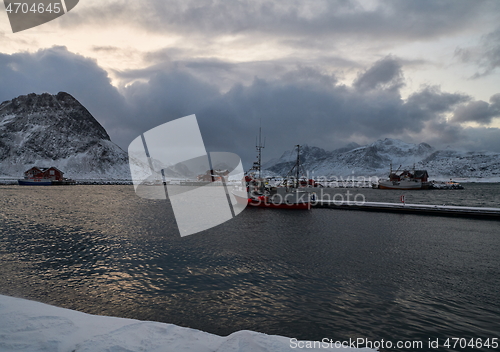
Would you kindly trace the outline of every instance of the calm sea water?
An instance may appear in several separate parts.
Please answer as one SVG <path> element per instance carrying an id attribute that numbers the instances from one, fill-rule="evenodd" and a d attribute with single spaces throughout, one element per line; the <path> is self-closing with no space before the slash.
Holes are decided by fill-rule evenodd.
<path id="1" fill-rule="evenodd" d="M 399 214 L 319 209 L 300 211 L 248 209 L 231 221 L 201 233 L 182 238 L 178 235 L 173 214 L 166 201 L 145 200 L 135 196 L 132 186 L 94 186 L 38 187 L 0 186 L 0 293 L 22 297 L 90 313 L 173 323 L 222 335 L 245 329 L 309 340 L 366 338 L 375 341 L 423 341 L 426 348 L 429 339 L 444 343 L 446 338 L 500 338 L 500 222 L 496 221 Z M 499 207 L 500 184 L 466 184 L 466 190 L 406 192 L 407 202 Z M 402 192 L 364 189 L 350 191 L 364 193 L 367 201 L 397 202 Z M 462 351 L 473 349 L 456 347 L 438 349 Z"/>

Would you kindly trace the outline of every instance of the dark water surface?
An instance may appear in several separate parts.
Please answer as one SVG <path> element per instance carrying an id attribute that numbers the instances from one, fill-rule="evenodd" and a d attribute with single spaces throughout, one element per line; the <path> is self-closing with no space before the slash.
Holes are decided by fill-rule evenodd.
<path id="1" fill-rule="evenodd" d="M 322 209 L 299 211 L 248 209 L 233 220 L 204 232 L 182 238 L 178 235 L 173 214 L 166 202 L 141 199 L 135 195 L 132 186 L 95 186 L 37 187 L 0 186 L 0 293 L 32 299 L 89 313 L 174 323 L 222 335 L 245 329 L 309 340 L 363 338 L 379 341 L 420 340 L 426 343 L 437 338 L 441 344 L 448 338 L 500 338 L 500 225 L 498 221 Z M 410 194 L 421 203 L 499 207 L 500 184 L 470 184 L 462 191 L 436 191 Z M 365 193 L 367 201 L 399 201 L 400 191 L 352 190 Z M 482 349 L 452 348 L 440 350 L 494 350 Z"/>

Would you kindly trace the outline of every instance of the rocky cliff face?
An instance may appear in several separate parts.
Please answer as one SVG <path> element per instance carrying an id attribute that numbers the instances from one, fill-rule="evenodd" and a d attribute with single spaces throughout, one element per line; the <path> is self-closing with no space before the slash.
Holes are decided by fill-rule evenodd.
<path id="1" fill-rule="evenodd" d="M 91 178 L 114 179 L 124 179 L 129 178 L 127 154 L 111 141 L 106 131 L 95 119 L 86 108 L 68 93 L 61 92 L 56 95 L 46 93 L 38 95 L 34 93 L 18 97 L 0 104 L 0 175 L 16 177 L 21 177 L 25 170 L 33 166 L 45 167 L 54 166 L 65 172 L 65 176 L 80 179 Z"/>

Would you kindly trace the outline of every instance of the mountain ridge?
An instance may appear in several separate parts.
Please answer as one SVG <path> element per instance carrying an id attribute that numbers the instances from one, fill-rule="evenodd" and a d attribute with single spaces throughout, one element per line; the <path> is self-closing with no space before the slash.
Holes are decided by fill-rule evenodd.
<path id="1" fill-rule="evenodd" d="M 54 96 L 48 93 L 22 95 L 10 100 L 5 101 L 0 104 L 0 174 L 20 178 L 26 170 L 33 166 L 44 167 L 54 166 L 65 172 L 65 176 L 80 179 L 96 178 L 109 179 L 129 179 L 128 162 L 128 154 L 111 141 L 107 132 L 83 105 L 71 95 L 65 92 L 60 92 Z"/>
<path id="2" fill-rule="evenodd" d="M 33 166 L 44 167 L 54 166 L 65 172 L 65 176 L 78 179 L 107 179 L 131 180 L 127 153 L 111 141 L 107 132 L 82 104 L 69 94 L 64 92 L 53 95 L 48 93 L 23 95 L 0 103 L 0 177 L 21 178 L 26 170 Z M 301 161 L 304 169 L 308 171 L 310 177 L 355 176 L 369 176 L 386 177 L 392 164 L 394 170 L 400 166 L 404 169 L 427 169 L 432 179 L 456 177 L 482 179 L 495 178 L 500 180 L 500 154 L 491 152 L 463 152 L 450 149 L 438 150 L 426 143 L 412 144 L 397 139 L 385 138 L 363 146 L 355 143 L 330 151 L 318 147 L 305 145 L 301 147 Z M 296 148 L 285 152 L 279 157 L 264 163 L 263 170 L 272 175 L 286 176 L 296 162 Z M 173 177 L 180 176 L 179 172 L 172 166 L 165 166 L 166 173 Z"/>
<path id="3" fill-rule="evenodd" d="M 437 179 L 446 179 L 455 177 L 480 179 L 485 178 L 500 178 L 500 154 L 492 152 L 462 152 L 454 150 L 438 150 L 426 143 L 412 144 L 397 139 L 385 138 L 363 146 L 353 144 L 330 151 L 315 147 L 305 146 L 300 149 L 302 167 L 308 172 L 310 177 L 323 177 L 370 176 L 387 177 L 391 166 L 395 169 L 401 166 L 401 169 L 427 169 L 431 177 Z M 296 161 L 297 148 L 283 152 L 281 157 L 267 162 L 263 167 L 272 175 L 286 176 Z"/>

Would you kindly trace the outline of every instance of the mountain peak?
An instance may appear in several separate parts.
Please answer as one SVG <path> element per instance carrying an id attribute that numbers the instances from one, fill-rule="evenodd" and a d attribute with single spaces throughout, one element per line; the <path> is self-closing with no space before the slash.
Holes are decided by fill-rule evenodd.
<path id="1" fill-rule="evenodd" d="M 0 133 L 2 137 L 0 141 L 0 171 L 8 175 L 19 176 L 26 169 L 39 163 L 55 166 L 66 172 L 73 172 L 73 177 L 78 177 L 81 172 L 103 174 L 112 169 L 115 163 L 126 163 L 127 154 L 111 141 L 106 131 L 84 106 L 79 103 L 73 96 L 65 92 L 60 92 L 55 95 L 47 93 L 22 95 L 0 104 Z"/>
<path id="2" fill-rule="evenodd" d="M 425 143 L 418 144 L 407 143 L 398 139 L 389 138 L 385 138 L 364 146 L 360 146 L 355 143 L 350 143 L 347 147 L 337 149 L 331 152 L 328 152 L 320 148 L 312 147 L 301 149 L 301 160 L 305 169 L 316 175 L 331 176 L 352 176 L 354 171 L 354 175 L 382 175 L 386 173 L 389 168 L 390 164 L 397 165 L 410 166 L 428 157 L 435 149 Z M 281 158 L 266 165 L 267 169 L 278 174 L 283 175 L 296 159 L 296 149 L 284 153 Z"/>

